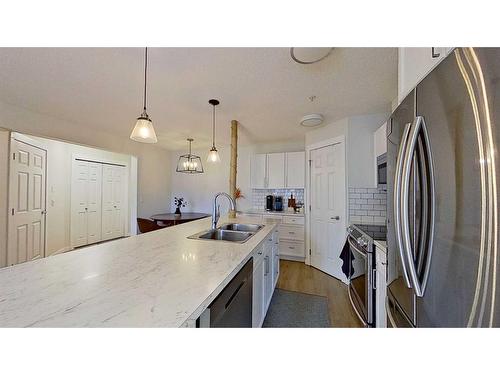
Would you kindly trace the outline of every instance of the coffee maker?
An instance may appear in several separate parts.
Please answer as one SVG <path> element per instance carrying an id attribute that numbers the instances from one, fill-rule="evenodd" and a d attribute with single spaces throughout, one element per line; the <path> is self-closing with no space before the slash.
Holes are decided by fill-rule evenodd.
<path id="1" fill-rule="evenodd" d="M 281 196 L 275 196 L 274 199 L 274 208 L 273 206 L 274 211 L 283 211 L 283 197 Z"/>
<path id="2" fill-rule="evenodd" d="M 272 195 L 267 195 L 266 198 L 266 211 L 270 211 L 274 210 L 274 196 Z"/>

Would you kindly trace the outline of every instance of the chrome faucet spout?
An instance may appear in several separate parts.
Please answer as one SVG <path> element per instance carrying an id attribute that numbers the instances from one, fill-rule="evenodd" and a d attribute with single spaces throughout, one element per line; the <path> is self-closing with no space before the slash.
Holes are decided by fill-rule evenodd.
<path id="1" fill-rule="evenodd" d="M 231 210 L 235 211 L 235 200 L 228 194 L 224 192 L 220 192 L 215 195 L 213 203 L 212 220 L 212 227 L 211 227 L 213 230 L 216 229 L 217 223 L 220 217 L 220 208 L 217 204 L 217 200 L 219 196 L 225 196 L 229 201 L 231 206 Z"/>

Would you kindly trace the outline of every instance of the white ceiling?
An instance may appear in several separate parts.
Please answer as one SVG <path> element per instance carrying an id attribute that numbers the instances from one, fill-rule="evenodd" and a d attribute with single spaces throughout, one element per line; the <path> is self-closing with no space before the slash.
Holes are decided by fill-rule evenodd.
<path id="1" fill-rule="evenodd" d="M 233 118 L 241 122 L 240 139 L 242 144 L 257 142 L 284 142 L 301 140 L 307 130 L 298 124 L 303 115 L 314 112 L 323 114 L 327 123 L 347 116 L 386 112 L 390 109 L 390 102 L 397 96 L 397 48 L 337 48 L 323 61 L 310 65 L 299 65 L 291 60 L 288 48 L 150 48 L 149 53 L 148 112 L 153 121 L 161 145 L 170 149 L 185 148 L 188 135 L 194 137 L 196 146 L 205 146 L 211 142 L 211 107 L 208 103 L 209 98 L 218 98 L 221 102 L 217 109 L 217 137 L 220 144 L 229 144 L 229 123 Z M 75 123 L 75 126 L 101 127 L 122 137 L 128 137 L 137 117 L 142 111 L 143 67 L 144 50 L 137 48 L 0 48 L 0 100 Z M 307 98 L 313 95 L 318 98 L 312 103 Z"/>

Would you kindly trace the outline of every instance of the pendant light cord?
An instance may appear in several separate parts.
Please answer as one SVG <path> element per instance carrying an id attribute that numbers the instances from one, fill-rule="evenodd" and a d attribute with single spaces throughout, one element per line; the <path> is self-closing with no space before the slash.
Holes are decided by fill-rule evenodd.
<path id="1" fill-rule="evenodd" d="M 216 119 L 215 115 L 216 117 L 215 110 L 215 105 L 213 105 L 213 148 L 215 148 L 215 127 Z"/>
<path id="2" fill-rule="evenodd" d="M 145 60 L 144 79 L 144 112 L 146 112 L 147 96 L 147 65 L 148 61 L 147 46 L 145 49 Z"/>

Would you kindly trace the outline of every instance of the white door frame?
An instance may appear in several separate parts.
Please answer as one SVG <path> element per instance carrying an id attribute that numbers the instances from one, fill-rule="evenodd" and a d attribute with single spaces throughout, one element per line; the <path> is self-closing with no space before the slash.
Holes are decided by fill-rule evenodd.
<path id="1" fill-rule="evenodd" d="M 36 140 L 24 134 L 16 132 L 10 132 L 9 147 L 8 177 L 9 178 L 7 192 L 8 201 L 7 224 L 5 256 L 6 258 L 6 265 L 9 266 L 8 262 L 9 252 L 9 229 L 12 224 L 12 217 L 11 213 L 12 205 L 12 200 L 11 196 L 12 188 L 11 174 L 12 168 L 12 149 L 11 144 L 13 139 L 27 144 L 45 151 L 45 196 L 43 197 L 45 201 L 45 211 L 47 211 L 47 203 L 48 163 L 49 155 L 48 151 L 44 145 Z M 43 254 L 42 258 L 46 257 L 47 245 L 47 217 L 45 217 L 43 228 L 44 237 L 43 250 Z"/>
<path id="2" fill-rule="evenodd" d="M 347 148 L 345 142 L 345 135 L 341 135 L 336 137 L 320 141 L 306 146 L 306 184 L 305 205 L 306 213 L 305 217 L 306 225 L 306 251 L 305 264 L 311 265 L 311 221 L 310 217 L 311 213 L 311 192 L 310 188 L 311 184 L 311 152 L 314 150 L 325 147 L 334 145 L 340 143 L 344 143 L 344 153 L 346 153 Z M 347 174 L 347 155 L 345 155 L 345 177 L 344 194 L 346 200 L 347 198 Z M 347 225 L 347 219 L 348 205 L 346 202 L 344 215 Z"/>

